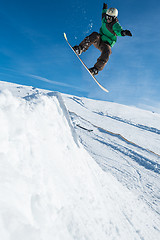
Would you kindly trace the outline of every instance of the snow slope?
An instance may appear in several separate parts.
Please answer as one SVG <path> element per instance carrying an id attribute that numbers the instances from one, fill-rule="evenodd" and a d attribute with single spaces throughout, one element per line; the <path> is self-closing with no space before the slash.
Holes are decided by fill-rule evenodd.
<path id="1" fill-rule="evenodd" d="M 2 240 L 37 240 L 47 240 L 51 239 L 58 240 L 73 240 L 138 239 L 158 239 L 160 235 L 160 222 L 158 201 L 160 197 L 159 192 L 159 138 L 158 127 L 159 115 L 148 112 L 119 105 L 101 102 L 78 98 L 57 93 L 8 83 L 0 82 L 0 235 Z M 146 116 L 143 120 L 140 113 Z M 117 109 L 123 109 L 118 114 Z"/>
<path id="2" fill-rule="evenodd" d="M 64 95 L 65 101 L 68 108 L 78 136 L 79 135 L 81 143 L 85 146 L 86 149 L 104 171 L 112 173 L 121 183 L 129 189 L 147 204 L 152 210 L 156 212 L 159 220 L 160 210 L 160 133 L 160 114 L 155 113 L 139 109 L 134 107 L 130 107 L 114 103 L 91 100 L 84 98 L 78 98 L 74 96 L 70 96 Z M 88 131 L 81 128 L 82 127 L 93 131 Z"/>

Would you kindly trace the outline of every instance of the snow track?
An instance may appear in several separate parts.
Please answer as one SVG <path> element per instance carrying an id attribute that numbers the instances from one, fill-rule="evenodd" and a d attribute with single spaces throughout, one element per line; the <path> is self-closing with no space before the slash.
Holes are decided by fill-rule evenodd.
<path id="1" fill-rule="evenodd" d="M 102 112 L 96 112 L 92 111 L 95 113 L 102 116 L 113 119 L 114 120 L 127 124 L 131 126 L 137 127 L 138 128 L 142 130 L 148 131 L 153 133 L 158 134 L 160 135 L 160 130 L 156 128 L 152 127 L 144 126 L 146 125 L 131 123 L 133 122 L 126 120 L 128 119 L 123 119 L 119 117 L 115 116 L 106 115 Z"/>

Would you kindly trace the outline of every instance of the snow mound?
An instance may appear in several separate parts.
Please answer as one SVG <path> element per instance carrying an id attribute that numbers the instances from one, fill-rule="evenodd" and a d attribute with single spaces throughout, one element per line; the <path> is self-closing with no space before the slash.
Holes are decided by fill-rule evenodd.
<path id="1" fill-rule="evenodd" d="M 78 240 L 133 239 L 158 239 L 160 231 L 159 227 L 160 223 L 155 220 L 155 215 L 147 206 L 120 183 L 109 173 L 104 172 L 90 156 L 84 148 L 79 142 L 73 128 L 66 108 L 60 94 L 54 93 L 39 92 L 21 97 L 16 97 L 8 90 L 2 90 L 0 93 L 0 184 L 0 225 L 1 239 L 6 240 L 29 240 L 51 240 Z"/>

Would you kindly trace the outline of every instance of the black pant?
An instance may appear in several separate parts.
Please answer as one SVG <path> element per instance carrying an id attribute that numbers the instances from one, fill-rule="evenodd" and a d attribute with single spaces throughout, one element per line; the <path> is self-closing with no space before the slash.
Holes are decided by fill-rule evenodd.
<path id="1" fill-rule="evenodd" d="M 84 53 L 92 44 L 101 51 L 101 55 L 97 60 L 96 64 L 93 66 L 95 67 L 100 71 L 102 70 L 108 61 L 110 56 L 112 52 L 111 50 L 111 46 L 105 42 L 102 41 L 101 38 L 100 34 L 96 32 L 93 32 L 93 33 L 85 38 L 79 45 L 82 47 Z"/>

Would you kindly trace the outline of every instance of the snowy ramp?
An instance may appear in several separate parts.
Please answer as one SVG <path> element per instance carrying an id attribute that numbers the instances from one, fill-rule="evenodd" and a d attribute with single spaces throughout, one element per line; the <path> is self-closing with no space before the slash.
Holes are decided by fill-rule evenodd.
<path id="1" fill-rule="evenodd" d="M 146 205 L 135 197 L 131 192 L 124 187 L 110 174 L 102 171 L 96 163 L 89 155 L 78 141 L 73 129 L 62 99 L 59 94 L 51 93 L 32 94 L 24 98 L 13 96 L 11 92 L 3 89 L 0 93 L 0 189 L 0 225 L 1 239 L 6 240 L 33 240 L 51 240 L 80 240 L 131 239 L 158 239 L 159 233 L 159 223 L 154 220 L 154 215 Z"/>

